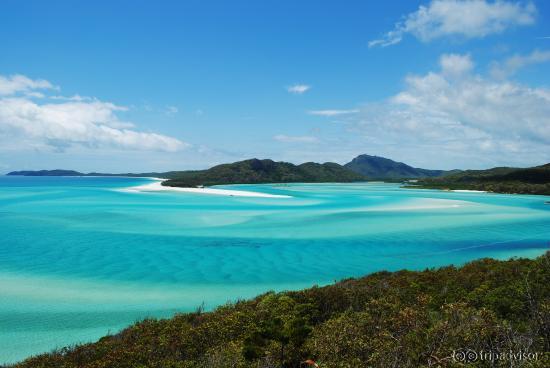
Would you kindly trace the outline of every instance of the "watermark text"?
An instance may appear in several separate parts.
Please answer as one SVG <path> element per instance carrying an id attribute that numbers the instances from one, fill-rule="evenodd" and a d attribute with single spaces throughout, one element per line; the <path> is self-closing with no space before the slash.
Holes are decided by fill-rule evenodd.
<path id="1" fill-rule="evenodd" d="M 452 354 L 452 359 L 457 362 L 464 363 L 474 363 L 480 361 L 487 361 L 491 362 L 496 361 L 537 361 L 541 355 L 539 352 L 515 351 L 490 351 L 480 350 L 478 351 L 470 349 L 460 349 L 458 350 L 454 350 Z"/>

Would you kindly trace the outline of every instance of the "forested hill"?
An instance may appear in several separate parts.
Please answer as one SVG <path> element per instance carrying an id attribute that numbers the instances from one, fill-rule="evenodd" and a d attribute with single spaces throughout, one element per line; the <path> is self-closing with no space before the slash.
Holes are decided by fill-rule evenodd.
<path id="1" fill-rule="evenodd" d="M 394 179 L 413 178 L 436 177 L 448 174 L 456 171 L 432 170 L 413 167 L 401 162 L 397 162 L 387 158 L 363 154 L 356 157 L 351 161 L 343 166 L 355 172 L 366 176 L 373 179 Z"/>
<path id="2" fill-rule="evenodd" d="M 119 368 L 146 367 L 158 368 L 297 367 L 307 359 L 315 360 L 320 368 L 391 367 L 549 367 L 550 360 L 550 252 L 534 260 L 520 259 L 501 261 L 486 259 L 475 261 L 460 268 L 450 267 L 421 271 L 379 272 L 363 278 L 346 280 L 330 286 L 313 288 L 295 292 L 268 293 L 251 300 L 223 306 L 212 312 L 197 312 L 177 315 L 171 319 L 142 321 L 116 334 L 105 337 L 96 342 L 62 349 L 29 359 L 15 367 L 20 368 L 54 367 L 77 368 L 115 367 Z M 510 353 L 526 353 L 522 360 L 490 361 L 486 360 L 467 361 L 465 353 L 473 360 L 472 352 Z"/>
<path id="3" fill-rule="evenodd" d="M 162 185 L 186 187 L 205 186 L 227 184 L 293 183 L 298 182 L 353 182 L 369 180 L 395 180 L 419 178 L 417 187 L 440 189 L 466 189 L 508 193 L 541 194 L 550 195 L 550 164 L 529 168 L 521 168 L 501 167 L 485 170 L 446 171 L 421 169 L 380 157 L 364 155 L 360 155 L 344 166 L 334 163 L 316 163 L 310 162 L 298 165 L 285 162 L 277 162 L 267 159 L 263 160 L 253 159 L 215 166 L 206 170 L 135 173 L 112 174 L 108 173 L 84 173 L 68 170 L 13 171 L 7 175 L 38 176 L 117 176 L 140 177 L 156 177 L 168 179 Z"/>
<path id="4" fill-rule="evenodd" d="M 83 173 L 71 170 L 60 170 L 14 171 L 7 174 L 11 176 L 115 176 L 138 177 L 155 177 L 169 179 L 162 184 L 169 186 L 192 187 L 200 185 L 209 186 L 223 184 L 246 184 L 308 182 L 312 183 L 333 182 L 349 182 L 364 181 L 368 178 L 352 171 L 336 163 L 325 163 L 321 164 L 310 162 L 297 165 L 285 162 L 277 162 L 270 160 L 251 159 L 232 163 L 218 165 L 206 170 L 176 171 L 165 172 L 133 173 L 112 174 L 108 173 Z"/>
<path id="5" fill-rule="evenodd" d="M 550 163 L 544 165 L 528 168 L 517 168 L 501 167 L 485 170 L 469 170 L 439 178 L 422 179 L 417 184 L 424 188 L 445 189 L 461 189 L 480 190 L 504 193 L 539 194 L 550 195 Z"/>
<path id="6" fill-rule="evenodd" d="M 322 164 L 310 162 L 298 165 L 285 162 L 277 162 L 268 159 L 262 160 L 254 159 L 215 166 L 207 170 L 180 172 L 170 180 L 163 182 L 163 185 L 171 186 L 190 187 L 201 185 L 207 186 L 225 184 L 257 184 L 262 183 L 329 182 L 354 182 L 368 180 L 365 176 L 356 173 L 336 163 L 326 163 Z"/>
<path id="7" fill-rule="evenodd" d="M 38 176 L 143 176 L 166 178 L 177 178 L 179 183 L 186 183 L 191 182 L 191 178 L 197 179 L 192 185 L 204 184 L 206 182 L 220 184 L 234 184 L 243 182 L 250 183 L 281 182 L 283 178 L 288 178 L 288 182 L 304 181 L 317 182 L 347 182 L 367 179 L 372 180 L 392 180 L 410 178 L 437 177 L 457 171 L 430 170 L 412 167 L 404 163 L 394 161 L 390 159 L 376 156 L 364 155 L 359 155 L 350 162 L 342 166 L 335 163 L 320 164 L 311 162 L 299 165 L 295 165 L 288 163 L 254 159 L 219 165 L 207 170 L 136 173 L 115 174 L 99 173 L 83 173 L 71 170 L 58 170 L 18 171 L 11 172 L 7 175 Z"/>

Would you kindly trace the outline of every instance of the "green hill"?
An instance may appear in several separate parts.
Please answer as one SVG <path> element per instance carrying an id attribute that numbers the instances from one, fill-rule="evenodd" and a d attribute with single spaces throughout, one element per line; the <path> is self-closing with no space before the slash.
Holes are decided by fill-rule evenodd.
<path id="1" fill-rule="evenodd" d="M 480 190 L 504 193 L 535 194 L 550 195 L 550 164 L 546 164 L 540 166 L 529 168 L 521 168 L 499 167 L 486 170 L 468 170 L 439 178 L 424 179 L 416 183 L 421 187 L 425 188 L 444 189 L 459 189 Z"/>
<path id="2" fill-rule="evenodd" d="M 277 162 L 267 159 L 263 160 L 251 159 L 228 164 L 217 165 L 207 170 L 180 172 L 170 180 L 163 182 L 163 185 L 171 186 L 190 187 L 201 185 L 207 186 L 225 184 L 248 184 L 271 183 L 316 182 L 346 182 L 365 181 L 366 177 L 351 171 L 336 163 L 328 163 L 320 164 L 311 162 L 298 165 L 285 162 Z"/>
<path id="3" fill-rule="evenodd" d="M 296 292 L 268 293 L 251 300 L 223 306 L 212 312 L 197 311 L 162 320 L 144 320 L 114 335 L 107 336 L 94 343 L 65 348 L 29 359 L 15 366 L 19 368 L 47 368 L 52 367 L 77 368 L 145 368 L 299 367 L 305 359 L 315 359 L 321 368 L 342 367 L 496 367 L 548 367 L 550 350 L 550 252 L 534 260 L 522 259 L 499 261 L 488 259 L 479 260 L 458 268 L 452 266 L 422 271 L 379 272 L 359 279 L 350 279 L 325 287 L 316 287 Z M 460 361 L 466 351 L 499 353 L 520 352 L 531 354 L 531 359 L 498 361 L 479 360 L 475 362 Z"/>
<path id="4" fill-rule="evenodd" d="M 442 170 L 431 170 L 412 167 L 404 163 L 381 157 L 363 154 L 356 157 L 350 162 L 344 165 L 347 168 L 355 172 L 373 179 L 393 179 L 412 178 L 435 177 L 441 176 L 450 172 Z"/>
<path id="5" fill-rule="evenodd" d="M 298 165 L 285 162 L 277 162 L 270 160 L 251 159 L 233 163 L 218 165 L 206 170 L 158 172 L 142 173 L 123 173 L 119 174 L 101 173 L 85 173 L 69 170 L 16 171 L 8 173 L 8 175 L 30 176 L 117 176 L 140 177 L 156 177 L 169 179 L 162 184 L 170 186 L 193 187 L 200 185 L 209 186 L 223 184 L 243 184 L 308 182 L 312 183 L 331 182 L 352 182 L 368 180 L 365 176 L 356 173 L 336 163 L 325 163 L 321 164 L 310 162 Z"/>

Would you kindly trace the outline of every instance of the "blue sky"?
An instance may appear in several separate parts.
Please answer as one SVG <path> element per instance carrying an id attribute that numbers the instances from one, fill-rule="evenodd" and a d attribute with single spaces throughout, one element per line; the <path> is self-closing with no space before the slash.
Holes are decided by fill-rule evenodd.
<path id="1" fill-rule="evenodd" d="M 87 171 L 144 171 L 198 168 L 254 157 L 289 161 L 346 162 L 361 153 L 375 154 L 427 168 L 482 168 L 500 165 L 530 166 L 550 162 L 550 3 L 545 1 L 514 1 L 437 0 L 416 1 L 115 1 L 74 2 L 68 1 L 1 1 L 0 6 L 0 42 L 4 46 L 0 59 L 0 172 L 20 169 L 63 168 Z"/>

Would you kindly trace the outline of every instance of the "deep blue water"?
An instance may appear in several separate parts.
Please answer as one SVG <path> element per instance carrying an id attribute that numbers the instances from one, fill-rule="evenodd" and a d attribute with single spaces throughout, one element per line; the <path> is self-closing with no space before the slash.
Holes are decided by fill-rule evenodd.
<path id="1" fill-rule="evenodd" d="M 148 183 L 149 179 L 123 178 L 35 177 L 0 177 L 0 363 L 19 360 L 30 355 L 77 342 L 91 341 L 147 316 L 166 317 L 176 312 L 194 309 L 202 303 L 211 308 L 231 300 L 249 297 L 270 290 L 296 289 L 380 270 L 415 269 L 462 263 L 482 257 L 505 259 L 513 256 L 536 257 L 550 248 L 550 206 L 543 204 L 549 197 L 400 189 L 398 185 L 377 183 L 345 184 L 238 185 L 230 188 L 292 196 L 288 198 L 234 197 L 184 193 L 128 193 L 125 188 Z"/>

